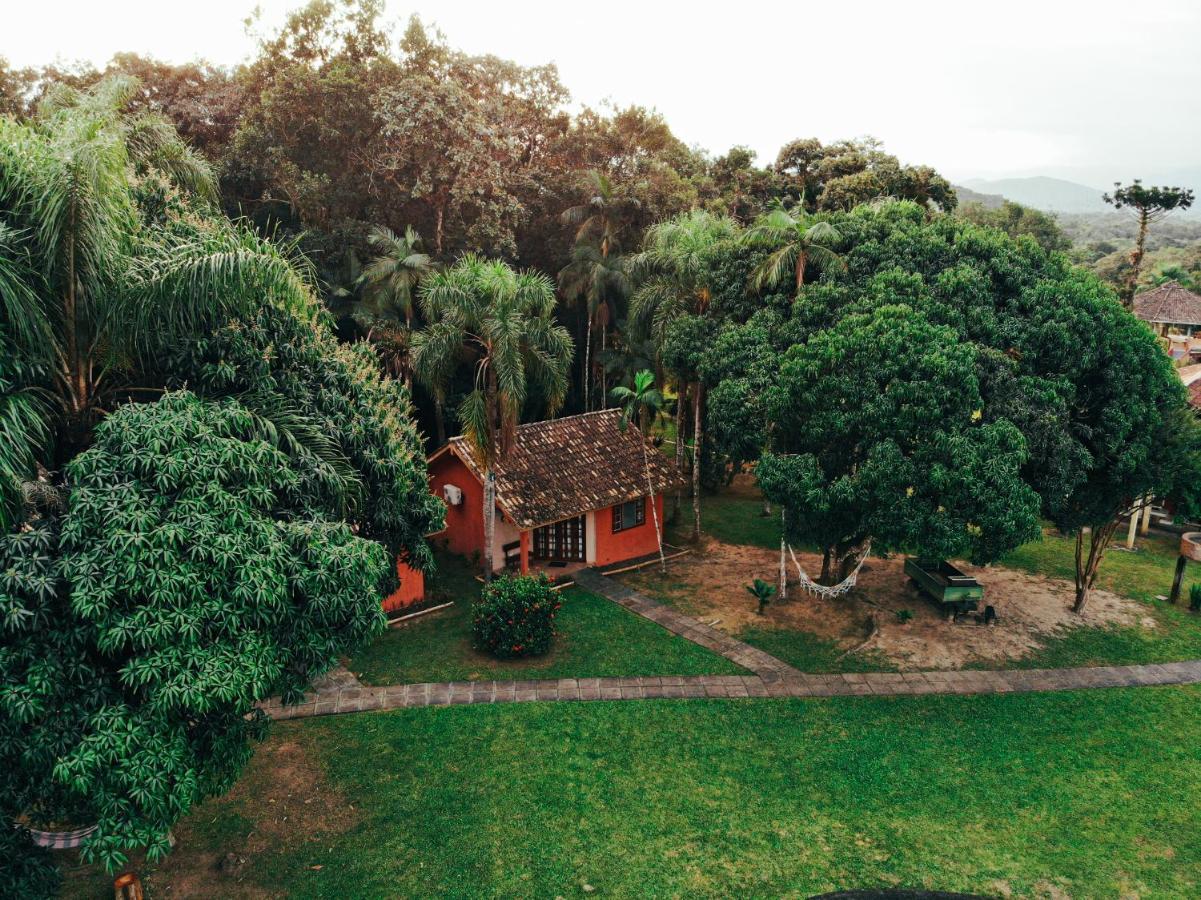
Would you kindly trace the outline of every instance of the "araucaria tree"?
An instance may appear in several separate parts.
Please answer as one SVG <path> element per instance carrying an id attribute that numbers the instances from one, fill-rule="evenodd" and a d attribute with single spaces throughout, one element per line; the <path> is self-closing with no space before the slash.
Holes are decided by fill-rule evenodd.
<path id="1" fill-rule="evenodd" d="M 461 403 L 458 414 L 466 435 L 484 470 L 485 580 L 491 580 L 496 503 L 494 467 L 506 457 L 532 385 L 550 416 L 558 410 L 565 398 L 573 347 L 569 333 L 554 321 L 555 290 L 545 275 L 511 269 L 507 264 L 469 254 L 448 270 L 434 274 L 422 286 L 420 298 L 422 312 L 429 326 L 413 338 L 413 360 L 418 375 L 436 394 L 442 392 L 457 367 L 466 359 L 474 367 L 474 387 Z"/>
<path id="2" fill-rule="evenodd" d="M 368 347 L 338 347 L 303 271 L 275 246 L 229 223 L 214 211 L 212 175 L 161 121 L 131 113 L 134 85 L 119 79 L 86 94 L 60 91 L 31 122 L 0 122 L 0 582 L 0 870 L 10 891 L 26 897 L 49 891 L 54 875 L 15 822 L 39 829 L 61 824 L 95 827 L 83 846 L 84 856 L 117 867 L 131 848 L 146 847 L 152 860 L 167 852 L 169 830 L 195 803 L 230 786 L 267 722 L 256 706 L 275 694 L 292 701 L 321 673 L 382 626 L 381 591 L 395 581 L 395 554 L 425 568 L 432 560 L 424 539 L 442 521 L 439 503 L 427 493 L 422 447 L 404 386 L 382 379 Z"/>
<path id="3" fill-rule="evenodd" d="M 1128 307 L 1132 304 L 1145 252 L 1146 241 L 1150 226 L 1175 210 L 1187 210 L 1194 202 L 1194 192 L 1190 189 L 1178 187 L 1143 186 L 1139 178 L 1124 186 L 1119 182 L 1115 183 L 1113 194 L 1104 194 L 1104 200 L 1118 209 L 1129 208 L 1137 215 L 1138 229 L 1135 245 L 1130 254 L 1130 271 L 1123 295 L 1123 300 Z"/>

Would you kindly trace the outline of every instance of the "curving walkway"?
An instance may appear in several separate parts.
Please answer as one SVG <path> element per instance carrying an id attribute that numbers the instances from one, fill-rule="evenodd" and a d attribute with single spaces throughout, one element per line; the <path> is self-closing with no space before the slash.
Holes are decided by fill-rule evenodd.
<path id="1" fill-rule="evenodd" d="M 276 699 L 261 707 L 277 720 L 385 709 L 494 703 L 705 698 L 808 698 L 838 696 L 908 696 L 930 694 L 987 694 L 1201 683 L 1201 660 L 1145 665 L 993 671 L 962 670 L 905 673 L 807 674 L 754 647 L 646 597 L 593 569 L 575 574 L 576 583 L 742 666 L 754 674 L 663 677 L 621 677 L 428 683 L 373 687 L 361 685 L 349 671 L 339 668 L 320 679 L 302 703 L 284 707 Z"/>

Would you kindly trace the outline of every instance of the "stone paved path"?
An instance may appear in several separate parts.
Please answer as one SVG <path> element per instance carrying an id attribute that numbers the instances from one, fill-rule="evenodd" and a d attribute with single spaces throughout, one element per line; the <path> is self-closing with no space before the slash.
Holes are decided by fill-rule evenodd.
<path id="1" fill-rule="evenodd" d="M 588 568 L 573 575 L 576 584 L 592 593 L 602 596 L 637 614 L 657 623 L 668 630 L 716 653 L 732 661 L 768 681 L 781 677 L 802 675 L 798 670 L 768 653 L 736 639 L 718 629 L 708 626 L 665 605 L 644 596 L 624 584 Z"/>
<path id="2" fill-rule="evenodd" d="M 511 702 L 776 697 L 803 698 L 864 695 L 907 696 L 923 694 L 982 694 L 1201 683 L 1201 660 L 1160 664 L 1054 669 L 982 671 L 970 670 L 903 673 L 804 674 L 773 656 L 642 595 L 628 587 L 591 569 L 575 574 L 575 583 L 737 663 L 754 674 L 659 677 L 623 677 L 429 683 L 366 687 L 344 668 L 335 669 L 314 684 L 315 690 L 300 704 L 284 708 L 274 701 L 263 706 L 276 720 L 384 709 Z"/>
<path id="3" fill-rule="evenodd" d="M 383 709 L 472 704 L 548 701 L 776 697 L 803 698 L 866 695 L 906 696 L 924 694 L 985 694 L 1201 683 L 1201 660 L 1160 664 L 1063 669 L 846 674 L 840 675 L 796 674 L 768 680 L 757 675 L 713 675 L 670 677 L 578 678 L 541 680 L 426 683 L 379 687 L 343 688 L 311 695 L 304 703 L 289 707 L 268 704 L 265 708 L 274 718 L 285 719 Z"/>

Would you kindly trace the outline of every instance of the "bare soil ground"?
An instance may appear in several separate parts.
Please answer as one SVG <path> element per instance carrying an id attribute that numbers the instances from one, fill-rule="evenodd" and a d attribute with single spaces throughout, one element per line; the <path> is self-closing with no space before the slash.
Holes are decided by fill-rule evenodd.
<path id="1" fill-rule="evenodd" d="M 1041 646 L 1046 639 L 1071 628 L 1139 625 L 1154 629 L 1154 620 L 1141 614 L 1138 602 L 1096 589 L 1083 616 L 1070 612 L 1074 587 L 1068 582 L 993 566 L 983 568 L 956 563 L 984 584 L 986 603 L 995 606 L 999 622 L 987 628 L 970 620 L 950 624 L 931 600 L 911 586 L 903 571 L 903 558 L 870 558 L 864 565 L 855 588 L 842 598 L 818 599 L 795 587 L 796 571 L 789 559 L 789 600 L 772 604 L 763 617 L 755 614 L 756 603 L 744 588 L 756 577 L 777 584 L 780 552 L 708 539 L 702 550 L 669 563 L 666 577 L 653 568 L 621 576 L 637 588 L 672 601 L 679 608 L 736 636 L 748 627 L 804 631 L 835 640 L 847 650 L 863 642 L 869 631 L 873 613 L 880 631 L 869 645 L 903 670 L 959 668 L 971 663 L 1003 661 L 1020 657 Z M 797 557 L 811 578 L 821 571 L 819 555 L 797 552 Z M 913 618 L 902 624 L 895 613 L 909 609 Z"/>
<path id="2" fill-rule="evenodd" d="M 358 817 L 297 742 L 273 738 L 257 748 L 247 770 L 229 794 L 201 806 L 175 830 L 176 847 L 148 878 L 142 858 L 132 858 L 130 868 L 143 876 L 149 897 L 176 897 L 269 898 L 278 895 L 254 883 L 253 875 L 258 859 L 275 848 L 295 845 L 298 840 L 318 841 L 351 828 Z M 73 867 L 67 861 L 64 897 L 112 897 L 111 880 L 99 866 Z"/>

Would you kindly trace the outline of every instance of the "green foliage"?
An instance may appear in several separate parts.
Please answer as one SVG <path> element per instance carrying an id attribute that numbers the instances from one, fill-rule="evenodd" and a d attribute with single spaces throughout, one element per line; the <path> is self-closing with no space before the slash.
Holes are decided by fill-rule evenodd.
<path id="1" fill-rule="evenodd" d="M 309 502 L 332 517 L 343 517 L 359 527 L 362 536 L 381 542 L 392 555 L 404 555 L 416 568 L 426 568 L 432 563 L 424 536 L 440 528 L 445 507 L 428 492 L 421 437 L 414 426 L 409 394 L 400 383 L 380 378 L 376 361 L 367 344 L 339 345 L 322 323 L 308 323 L 275 307 L 265 305 L 253 315 L 182 344 L 170 360 L 170 382 L 216 397 L 235 397 L 261 420 L 273 444 L 293 457 Z"/>
<path id="2" fill-rule="evenodd" d="M 472 607 L 472 630 L 476 647 L 499 658 L 517 658 L 544 654 L 549 650 L 555 636 L 554 622 L 562 603 L 544 572 L 536 576 L 519 576 L 504 574 L 486 586 Z"/>
<path id="3" fill-rule="evenodd" d="M 979 202 L 960 205 L 956 210 L 957 215 L 979 226 L 996 228 L 1015 238 L 1026 236 L 1033 238 L 1046 252 L 1066 251 L 1072 248 L 1072 242 L 1060 227 L 1055 217 L 1042 211 L 1007 200 L 999 208 L 989 209 Z"/>
<path id="4" fill-rule="evenodd" d="M 459 415 L 467 435 L 486 465 L 505 454 L 532 384 L 539 392 L 550 415 L 557 411 L 565 398 L 573 347 L 570 334 L 553 320 L 554 290 L 550 280 L 540 273 L 512 270 L 507 264 L 468 254 L 448 270 L 434 274 L 423 283 L 420 300 L 428 326 L 413 339 L 413 361 L 419 376 L 436 394 L 443 396 L 449 379 L 466 358 L 475 368 L 475 386 L 460 405 Z"/>
<path id="5" fill-rule="evenodd" d="M 968 555 L 983 562 L 1031 538 L 1036 533 L 1037 497 L 1018 475 L 1027 452 L 1020 434 L 1010 422 L 983 423 L 983 403 L 975 375 L 976 351 L 945 326 L 933 326 L 908 306 L 882 306 L 870 313 L 851 314 L 787 352 L 769 402 L 770 418 L 780 431 L 780 454 L 765 454 L 757 472 L 766 497 L 786 507 L 786 528 L 793 542 L 857 544 L 870 537 L 878 550 L 906 549 L 940 558 Z"/>
<path id="6" fill-rule="evenodd" d="M 773 585 L 759 578 L 755 578 L 752 584 L 746 586 L 746 590 L 757 600 L 758 605 L 757 610 L 757 614 L 762 615 L 771 598 L 776 594 L 777 588 Z"/>
<path id="7" fill-rule="evenodd" d="M 347 525 L 327 520 L 307 499 L 291 460 L 263 439 L 256 417 L 233 401 L 206 403 L 187 393 L 175 393 L 151 405 L 125 405 L 97 427 L 96 444 L 69 464 L 70 502 L 59 523 L 49 519 L 0 541 L 0 605 L 5 636 L 0 675 L 5 687 L 0 708 L 0 793 L 6 818 L 25 812 L 37 824 L 61 821 L 99 825 L 84 854 L 119 866 L 127 849 L 145 844 L 153 859 L 165 853 L 170 826 L 197 801 L 228 788 L 249 757 L 250 741 L 261 736 L 267 722 L 254 704 L 276 694 L 292 700 L 339 655 L 350 652 L 384 625 L 377 586 L 391 562 L 380 544 L 355 536 Z"/>
<path id="8" fill-rule="evenodd" d="M 909 622 L 915 617 L 912 611 L 907 609 L 898 609 L 895 614 L 897 622 L 903 624 Z"/>

